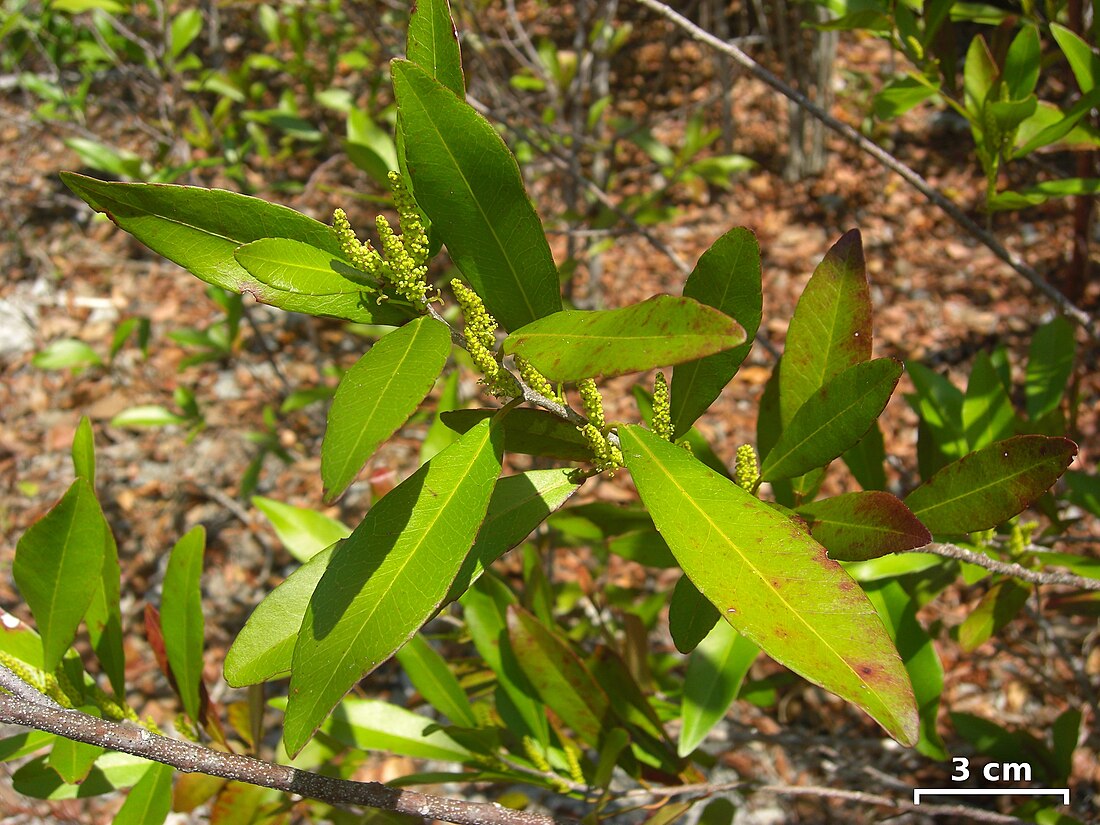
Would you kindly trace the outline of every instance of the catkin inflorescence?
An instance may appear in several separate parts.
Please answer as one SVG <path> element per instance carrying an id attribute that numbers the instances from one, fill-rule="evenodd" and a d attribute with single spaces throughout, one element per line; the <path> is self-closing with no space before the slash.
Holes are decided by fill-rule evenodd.
<path id="1" fill-rule="evenodd" d="M 378 216 L 376 222 L 381 252 L 374 248 L 369 241 L 361 242 L 350 225 L 346 214 L 341 208 L 334 211 L 333 228 L 343 253 L 355 267 L 382 284 L 387 284 L 399 295 L 414 305 L 422 307 L 427 301 L 428 239 L 419 211 L 412 196 L 399 173 L 390 171 L 389 178 L 402 233 L 398 235 L 384 216 Z"/>
<path id="2" fill-rule="evenodd" d="M 483 375 L 482 381 L 493 395 L 500 397 L 515 397 L 521 394 L 520 389 L 512 375 L 500 365 L 493 353 L 497 323 L 494 317 L 488 313 L 480 297 L 469 287 L 456 278 L 449 283 L 462 311 L 465 323 L 466 348 L 478 370 Z"/>
<path id="3" fill-rule="evenodd" d="M 760 480 L 760 476 L 757 455 L 752 445 L 745 444 L 738 447 L 735 458 L 734 475 L 734 481 L 740 487 L 750 492 L 755 492 Z"/>
<path id="4" fill-rule="evenodd" d="M 655 375 L 653 397 L 653 411 L 652 420 L 654 433 L 666 440 L 671 442 L 673 438 L 673 433 L 671 421 L 671 408 L 669 388 L 663 373 L 659 372 Z"/>

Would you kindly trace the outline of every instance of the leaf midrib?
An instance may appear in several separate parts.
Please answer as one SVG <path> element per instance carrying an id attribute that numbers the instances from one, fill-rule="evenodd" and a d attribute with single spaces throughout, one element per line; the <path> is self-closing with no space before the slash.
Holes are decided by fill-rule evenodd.
<path id="1" fill-rule="evenodd" d="M 1002 476 L 993 481 L 973 487 L 969 487 L 966 491 L 961 494 L 926 507 L 916 509 L 910 508 L 914 513 L 914 515 L 925 514 L 932 512 L 939 508 L 944 507 L 998 486 L 1012 481 L 1021 476 L 1034 470 L 1051 459 L 1041 457 L 1034 462 L 1014 473 Z"/>

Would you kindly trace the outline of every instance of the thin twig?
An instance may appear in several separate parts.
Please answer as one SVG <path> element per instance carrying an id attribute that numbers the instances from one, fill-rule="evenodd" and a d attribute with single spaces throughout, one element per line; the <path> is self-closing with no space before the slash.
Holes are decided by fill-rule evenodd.
<path id="1" fill-rule="evenodd" d="M 834 117 L 734 45 L 724 42 L 684 17 L 659 0 L 634 0 L 663 16 L 701 42 L 731 57 L 751 74 L 792 101 L 821 122 L 904 179 L 966 231 L 1056 304 L 1062 312 L 1080 324 L 1092 339 L 1100 337 L 1093 317 L 1070 301 L 1063 293 L 1046 281 L 1038 271 L 1002 245 L 995 236 L 972 219 L 957 205 L 929 184 L 921 175 L 851 127 Z"/>
<path id="2" fill-rule="evenodd" d="M 554 825 L 555 820 L 547 815 L 507 809 L 494 803 L 476 803 L 391 788 L 379 783 L 348 781 L 262 761 L 245 755 L 215 751 L 193 743 L 168 738 L 130 723 L 116 723 L 77 711 L 50 707 L 43 703 L 43 697 L 29 699 L 0 693 L 0 722 L 26 726 L 82 742 L 160 762 L 183 772 L 195 772 L 274 789 L 338 805 L 353 805 L 391 811 L 463 825 Z M 0 678 L 6 688 L 14 675 L 0 667 Z"/>
<path id="3" fill-rule="evenodd" d="M 1052 585 L 1065 585 L 1087 590 L 1100 590 L 1100 580 L 1093 579 L 1061 571 L 1043 572 L 1030 569 L 1015 563 L 1006 563 L 972 551 L 950 544 L 934 542 L 907 552 L 930 553 L 985 568 L 993 572 L 1014 577 L 1033 584 Z"/>

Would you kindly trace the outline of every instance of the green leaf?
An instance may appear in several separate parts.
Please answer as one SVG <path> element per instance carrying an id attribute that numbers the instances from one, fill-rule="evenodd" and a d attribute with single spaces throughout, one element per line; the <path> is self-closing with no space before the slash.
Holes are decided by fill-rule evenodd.
<path id="1" fill-rule="evenodd" d="M 290 672 L 294 647 L 308 603 L 335 550 L 335 543 L 313 556 L 273 590 L 256 607 L 225 656 L 224 675 L 227 683 L 234 687 L 258 684 L 286 675 Z"/>
<path id="2" fill-rule="evenodd" d="M 100 515 L 103 521 L 104 548 L 102 568 L 92 600 L 85 614 L 84 620 L 92 648 L 117 697 L 125 697 L 125 662 L 120 599 L 120 569 L 117 544 L 105 515 L 100 508 Z"/>
<path id="3" fill-rule="evenodd" d="M 1086 510 L 1093 515 L 1100 518 L 1100 476 L 1092 475 L 1079 471 L 1070 471 L 1065 474 L 1065 480 L 1067 489 L 1066 496 L 1069 500 Z"/>
<path id="4" fill-rule="evenodd" d="M 469 761 L 473 754 L 437 727 L 437 722 L 395 705 L 380 701 L 349 698 L 339 704 L 321 727 L 322 731 L 349 747 L 423 759 L 463 762 Z"/>
<path id="5" fill-rule="evenodd" d="M 330 502 L 342 494 L 380 444 L 402 426 L 431 390 L 450 353 L 451 345 L 448 327 L 430 317 L 424 316 L 383 337 L 346 372 L 341 380 L 330 409 L 321 454 L 321 472 L 325 488 L 324 499 Z"/>
<path id="6" fill-rule="evenodd" d="M 713 728 L 726 714 L 733 702 L 749 669 L 759 653 L 760 648 L 725 622 L 718 622 L 691 655 L 683 684 L 682 721 L 677 753 L 682 757 L 688 756 L 702 743 Z"/>
<path id="7" fill-rule="evenodd" d="M 828 463 L 856 444 L 868 431 L 885 407 L 902 373 L 902 364 L 890 357 L 855 364 L 832 377 L 809 398 L 785 425 L 777 442 L 767 455 L 761 468 L 761 476 L 765 481 L 800 476 Z"/>
<path id="8" fill-rule="evenodd" d="M 840 561 L 863 561 L 892 553 L 902 552 L 920 547 L 932 541 L 932 535 L 898 498 L 886 492 L 866 491 L 844 494 L 803 505 L 798 508 L 798 513 L 810 522 L 810 533 L 828 550 L 830 558 Z"/>
<path id="9" fill-rule="evenodd" d="M 288 753 L 296 754 L 335 704 L 351 687 L 399 648 L 439 609 L 476 536 L 502 465 L 500 432 L 487 421 L 478 425 L 378 501 L 353 533 L 337 547 L 310 600 L 295 649 L 284 735 Z"/>
<path id="10" fill-rule="evenodd" d="M 915 747 L 921 753 L 934 759 L 945 760 L 947 755 L 942 738 L 936 728 L 943 684 L 943 670 L 932 639 L 917 619 L 918 601 L 908 594 L 896 578 L 888 578 L 877 581 L 867 589 L 868 598 L 875 607 L 896 645 L 911 679 L 920 717 L 920 735 Z"/>
<path id="11" fill-rule="evenodd" d="M 171 811 L 174 770 L 168 765 L 152 762 L 145 774 L 129 792 L 126 800 L 113 819 L 112 825 L 161 825 L 167 818 Z"/>
<path id="12" fill-rule="evenodd" d="M 670 634 L 678 651 L 684 654 L 691 653 L 708 634 L 721 617 L 714 606 L 695 586 L 687 576 L 683 574 L 677 582 L 670 600 L 668 618 Z"/>
<path id="13" fill-rule="evenodd" d="M 1089 44 L 1071 30 L 1057 23 L 1051 22 L 1050 27 L 1051 33 L 1065 55 L 1082 93 L 1086 94 L 1093 90 L 1100 78 L 1100 59 Z"/>
<path id="14" fill-rule="evenodd" d="M 937 94 L 940 90 L 937 83 L 914 77 L 903 77 L 890 80 L 872 99 L 872 110 L 875 118 L 882 120 L 889 120 L 899 117 Z"/>
<path id="15" fill-rule="evenodd" d="M 904 503 L 932 533 L 960 534 L 992 528 L 1022 511 L 1047 490 L 1062 475 L 1077 453 L 1077 445 L 1068 439 L 1031 435 L 1023 435 L 992 444 L 948 465 L 910 493 Z"/>
<path id="16" fill-rule="evenodd" d="M 44 671 L 53 673 L 75 638 L 77 628 L 93 599 L 100 580 L 98 573 L 102 570 L 105 541 L 103 517 L 91 486 L 85 478 L 78 478 L 58 503 L 41 519 L 30 527 L 18 542 L 12 570 L 14 579 L 35 620 L 42 642 Z"/>
<path id="17" fill-rule="evenodd" d="M 996 441 L 1004 440 L 1016 434 L 1016 416 L 1011 400 L 988 353 L 980 352 L 974 361 L 962 407 L 962 422 L 970 450 L 980 449 Z"/>
<path id="18" fill-rule="evenodd" d="M 443 418 L 444 413 L 457 410 L 460 406 L 458 390 L 459 386 L 459 370 L 454 370 L 444 379 L 441 393 L 437 403 L 435 416 L 421 445 L 419 458 L 421 464 L 429 460 L 436 454 L 456 440 L 457 435 L 455 430 L 447 426 Z M 509 451 L 506 436 L 505 450 Z"/>
<path id="19" fill-rule="evenodd" d="M 530 681 L 543 701 L 580 738 L 593 747 L 598 746 L 604 723 L 610 712 L 610 700 L 580 659 L 566 643 L 536 619 L 533 615 L 517 605 L 508 608 L 507 620 L 508 636 L 522 671 Z"/>
<path id="20" fill-rule="evenodd" d="M 276 294 L 297 302 L 295 307 L 284 307 L 318 316 L 329 315 L 365 323 L 384 324 L 403 324 L 414 314 L 409 307 L 381 299 L 374 289 L 352 281 L 353 277 L 365 278 L 343 256 L 298 240 L 283 238 L 264 238 L 240 246 L 233 253 L 238 264 L 251 276 Z"/>
<path id="21" fill-rule="evenodd" d="M 266 497 L 252 496 L 251 501 L 269 520 L 278 537 L 291 555 L 300 562 L 305 563 L 318 553 L 350 534 L 351 530 L 342 523 L 324 514 L 312 509 L 290 505 Z"/>
<path id="22" fill-rule="evenodd" d="M 75 476 L 85 478 L 94 491 L 95 481 L 95 456 L 94 433 L 88 416 L 82 416 L 75 431 L 71 450 Z"/>
<path id="23" fill-rule="evenodd" d="M 1018 101 L 1028 97 L 1034 92 L 1039 76 L 1041 61 L 1041 48 L 1038 30 L 1034 26 L 1024 25 L 1013 40 L 1006 54 L 1002 78 L 1008 90 L 1010 100 Z"/>
<path id="24" fill-rule="evenodd" d="M 606 544 L 609 551 L 622 557 L 646 566 L 668 569 L 676 567 L 677 563 L 663 539 L 655 529 L 650 527 L 627 532 L 609 539 Z"/>
<path id="25" fill-rule="evenodd" d="M 754 497 L 674 445 L 635 425 L 618 428 L 624 457 L 640 496 L 686 574 L 735 629 L 765 650 L 773 659 L 865 710 L 902 744 L 912 744 L 917 739 L 917 713 L 907 675 L 884 627 L 859 587 L 816 541 L 785 516 Z"/>
<path id="26" fill-rule="evenodd" d="M 544 705 L 538 698 L 536 691 L 520 669 L 510 643 L 507 630 L 507 609 L 517 601 L 510 589 L 494 575 L 487 575 L 478 580 L 461 598 L 464 616 L 477 652 L 497 677 L 496 706 L 507 725 L 519 735 L 527 734 L 532 736 L 545 748 L 549 742 L 549 727 Z"/>
<path id="27" fill-rule="evenodd" d="M 518 408 L 511 412 L 501 423 L 504 434 L 504 448 L 506 452 L 542 456 L 573 461 L 587 461 L 591 459 L 592 453 L 586 441 L 575 425 L 545 410 Z M 477 423 L 497 413 L 495 408 L 445 411 L 440 417 L 446 426 L 459 433 L 466 432 Z"/>
<path id="28" fill-rule="evenodd" d="M 202 30 L 203 20 L 202 10 L 192 8 L 183 10 L 173 15 L 169 33 L 170 55 L 173 60 L 179 57 L 192 43 Z"/>
<path id="29" fill-rule="evenodd" d="M 746 333 L 745 343 L 727 351 L 679 364 L 673 371 L 671 387 L 671 416 L 675 438 L 682 436 L 719 395 L 735 374 L 750 350 L 760 322 L 762 307 L 760 250 L 755 237 L 749 229 L 734 228 L 722 236 L 702 255 L 684 284 L 683 295 L 724 312 L 740 324 Z"/>
<path id="30" fill-rule="evenodd" d="M 119 752 L 109 751 L 98 758 L 87 778 L 79 785 L 65 783 L 53 768 L 46 764 L 46 757 L 37 757 L 19 768 L 12 776 L 12 784 L 17 793 L 39 799 L 57 800 L 94 797 L 132 786 L 138 782 L 148 769 L 149 762 L 142 758 Z"/>
<path id="31" fill-rule="evenodd" d="M 926 433 L 930 441 L 927 452 L 923 452 L 925 444 L 918 442 L 921 475 L 926 477 L 950 461 L 961 457 L 969 451 L 962 419 L 963 394 L 949 380 L 917 362 L 906 363 L 906 370 L 917 391 L 916 398 L 908 397 L 911 405 L 921 418 L 920 442 L 924 442 Z"/>
<path id="32" fill-rule="evenodd" d="M 1031 341 L 1025 387 L 1027 414 L 1032 421 L 1036 421 L 1059 406 L 1063 397 L 1068 379 L 1072 373 L 1075 353 L 1074 325 L 1062 316 L 1058 316 L 1037 329 Z"/>
<path id="33" fill-rule="evenodd" d="M 745 341 L 745 332 L 738 323 L 724 313 L 691 299 L 661 295 L 620 309 L 596 311 L 565 310 L 531 323 L 513 332 L 503 343 L 504 353 L 523 356 L 551 381 L 572 381 L 600 376 L 610 377 L 688 361 L 735 347 Z"/>
<path id="34" fill-rule="evenodd" d="M 263 238 L 280 237 L 303 242 L 342 259 L 342 252 L 331 228 L 286 207 L 232 192 L 171 185 L 106 182 L 63 171 L 62 181 L 95 210 L 107 214 L 114 223 L 153 250 L 183 267 L 204 281 L 232 292 L 251 294 L 257 301 L 291 311 L 315 313 L 320 302 L 316 297 L 273 289 L 249 274 L 234 258 L 236 248 Z M 350 293 L 322 303 L 320 313 L 371 324 L 381 314 L 390 317 L 393 309 L 360 299 L 359 293 Z"/>
<path id="35" fill-rule="evenodd" d="M 89 744 L 68 739 L 59 736 L 47 758 L 48 763 L 67 784 L 79 784 L 85 780 L 92 769 L 96 759 L 104 753 L 104 748 L 94 744 Z M 98 717 L 101 713 L 93 706 L 87 706 L 79 709 L 83 713 Z"/>
<path id="36" fill-rule="evenodd" d="M 1086 93 L 1068 110 L 1058 119 L 1043 127 L 1033 134 L 1024 142 L 1012 151 L 1012 157 L 1021 157 L 1039 148 L 1057 143 L 1072 132 L 1079 122 L 1100 104 L 1100 85 Z"/>
<path id="37" fill-rule="evenodd" d="M 441 655 L 433 649 L 421 634 L 416 634 L 397 652 L 396 657 L 412 683 L 427 703 L 448 718 L 453 724 L 473 728 L 478 727 L 478 723 L 465 692 Z"/>
<path id="38" fill-rule="evenodd" d="M 465 88 L 458 37 L 447 0 L 420 0 L 412 6 L 408 26 L 406 52 L 407 59 L 418 66 L 461 99 L 465 97 Z"/>
<path id="39" fill-rule="evenodd" d="M 407 162 L 417 202 L 447 246 L 451 259 L 485 302 L 487 310 L 509 331 L 561 309 L 557 271 L 539 219 L 525 191 L 517 162 L 495 129 L 466 103 L 415 64 L 399 60 L 392 63 L 391 70 L 404 135 Z"/>
<path id="40" fill-rule="evenodd" d="M 974 116 L 980 113 L 999 72 L 988 46 L 983 36 L 978 35 L 971 41 L 967 51 L 964 67 L 964 78 L 965 108 Z"/>
<path id="41" fill-rule="evenodd" d="M 839 239 L 815 270 L 800 298 L 789 326 L 779 378 L 779 403 L 781 424 L 785 428 L 802 405 L 831 379 L 853 365 L 869 360 L 872 348 L 872 311 L 859 230 L 851 230 Z"/>
<path id="42" fill-rule="evenodd" d="M 99 366 L 103 364 L 101 357 L 87 344 L 82 341 L 74 339 L 63 339 L 53 342 L 33 357 L 32 364 L 39 369 L 54 370 L 68 369 L 79 370 L 92 366 Z"/>
<path id="43" fill-rule="evenodd" d="M 164 577 L 160 615 L 165 651 L 185 712 L 194 722 L 200 719 L 200 691 L 203 667 L 204 618 L 202 605 L 201 578 L 205 545 L 205 530 L 200 524 L 181 537 L 171 551 Z"/>
<path id="44" fill-rule="evenodd" d="M 579 489 L 581 483 L 572 481 L 567 470 L 548 469 L 527 471 L 499 479 L 493 490 L 485 516 L 473 545 L 452 584 L 444 603 L 456 600 L 502 555 L 525 540 L 532 532 Z M 514 410 L 505 418 L 505 422 L 519 410 Z"/>
<path id="45" fill-rule="evenodd" d="M 995 583 L 985 594 L 979 603 L 959 627 L 959 643 L 963 650 L 970 653 L 998 632 L 1016 616 L 1026 603 L 1032 591 L 1031 587 L 1010 578 Z"/>
<path id="46" fill-rule="evenodd" d="M 885 449 L 882 433 L 877 420 L 860 441 L 843 454 L 842 459 L 858 482 L 864 490 L 884 490 L 887 485 L 884 466 L 886 458 Z"/>
<path id="47" fill-rule="evenodd" d="M 188 424 L 190 420 L 171 412 L 161 405 L 139 405 L 122 411 L 113 417 L 110 422 L 110 426 L 134 428 L 169 426 L 173 425 L 180 426 Z"/>

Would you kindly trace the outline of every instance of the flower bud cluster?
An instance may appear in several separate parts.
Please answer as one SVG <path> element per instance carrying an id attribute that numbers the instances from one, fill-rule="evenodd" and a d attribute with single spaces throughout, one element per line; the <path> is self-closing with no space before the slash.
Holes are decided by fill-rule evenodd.
<path id="1" fill-rule="evenodd" d="M 757 455 L 751 444 L 744 444 L 737 449 L 735 458 L 734 473 L 734 481 L 739 487 L 754 493 L 760 481 L 760 474 L 758 464 Z"/>
<path id="2" fill-rule="evenodd" d="M 602 397 L 594 380 L 589 378 L 578 381 L 577 386 L 585 415 L 591 424 L 601 431 L 606 428 Z"/>
<path id="3" fill-rule="evenodd" d="M 548 379 L 544 376 L 526 359 L 517 355 L 514 359 L 517 368 L 524 382 L 528 387 L 546 398 L 564 403 L 563 397 L 551 384 Z"/>
<path id="4" fill-rule="evenodd" d="M 653 412 L 652 421 L 654 433 L 666 440 L 671 442 L 673 433 L 672 429 L 669 387 L 662 371 L 655 375 L 653 397 Z"/>
<path id="5" fill-rule="evenodd" d="M 334 210 L 333 228 L 343 253 L 355 267 L 378 281 L 391 285 L 395 292 L 416 306 L 427 302 L 428 241 L 426 232 L 414 200 L 399 173 L 390 171 L 389 178 L 402 232 L 399 236 L 384 216 L 377 216 L 376 223 L 381 249 L 381 253 L 371 245 L 370 241 L 360 242 L 342 209 Z"/>
<path id="6" fill-rule="evenodd" d="M 480 297 L 470 288 L 456 278 L 449 283 L 462 311 L 465 323 L 466 348 L 477 368 L 483 375 L 482 381 L 493 395 L 500 397 L 515 397 L 520 395 L 521 391 L 512 375 L 502 367 L 493 354 L 497 322 L 486 310 Z"/>

